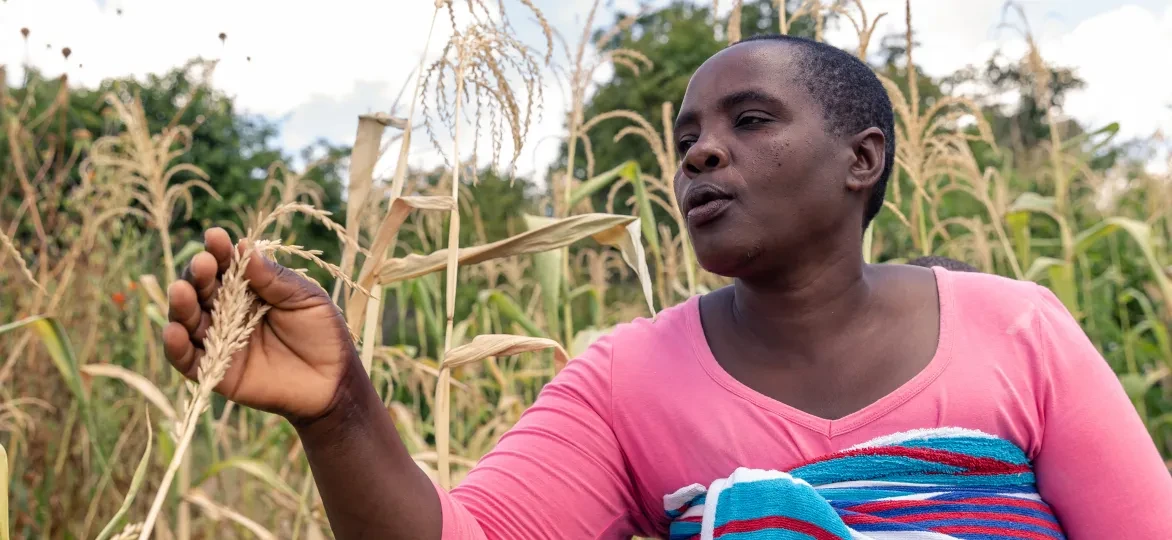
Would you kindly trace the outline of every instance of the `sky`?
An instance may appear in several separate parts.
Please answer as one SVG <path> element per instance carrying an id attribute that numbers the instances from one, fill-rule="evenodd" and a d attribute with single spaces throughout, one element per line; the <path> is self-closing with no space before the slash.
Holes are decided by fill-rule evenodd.
<path id="1" fill-rule="evenodd" d="M 442 14 L 428 40 L 434 0 L 0 0 L 0 63 L 9 66 L 10 85 L 19 81 L 26 61 L 52 77 L 65 71 L 75 84 L 94 85 L 104 78 L 162 73 L 196 56 L 220 60 L 211 84 L 232 96 L 243 111 L 268 117 L 280 125 L 280 144 L 293 152 L 319 138 L 348 144 L 353 141 L 358 114 L 390 110 L 401 91 L 407 88 L 398 110 L 403 115 L 413 90 L 415 71 L 427 45 L 427 63 L 434 62 L 449 36 L 447 17 Z M 1122 137 L 1148 137 L 1159 131 L 1172 133 L 1172 0 L 1019 0 L 1045 59 L 1074 69 L 1088 87 L 1069 96 L 1065 112 L 1093 126 L 1120 121 Z M 997 48 L 1016 55 L 1025 49 L 1019 32 L 1002 26 L 1004 0 L 912 0 L 912 22 L 921 44 L 914 58 L 929 74 L 943 75 L 969 64 L 980 64 Z M 556 156 L 559 136 L 563 134 L 567 87 L 546 71 L 544 115 L 533 125 L 517 165 L 520 175 L 543 171 Z M 533 0 L 551 24 L 571 45 L 576 43 L 593 0 Z M 874 38 L 906 29 L 903 0 L 862 0 L 870 16 L 886 11 Z M 526 43 L 542 45 L 537 26 L 517 0 L 504 0 L 511 20 Z M 669 0 L 603 0 L 594 26 L 614 21 L 614 12 L 666 5 Z M 411 165 L 428 167 L 442 163 L 442 156 L 421 132 L 412 140 Z M 828 29 L 828 42 L 853 50 L 855 32 L 848 26 Z M 390 174 L 397 152 L 392 146 L 375 173 Z M 31 30 L 27 47 L 19 32 L 22 27 Z M 59 51 L 68 45 L 73 53 L 66 62 Z M 723 0 L 720 11 L 727 12 L 732 1 Z M 471 148 L 469 136 L 461 139 L 462 148 Z M 568 65 L 559 49 L 554 60 Z"/>

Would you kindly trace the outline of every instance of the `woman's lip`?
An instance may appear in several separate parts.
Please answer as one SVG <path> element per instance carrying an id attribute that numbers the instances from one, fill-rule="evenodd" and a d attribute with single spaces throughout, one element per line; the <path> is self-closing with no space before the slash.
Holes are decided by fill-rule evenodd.
<path id="1" fill-rule="evenodd" d="M 703 204 L 691 208 L 687 213 L 687 220 L 690 225 L 698 227 L 704 225 L 713 221 L 720 217 L 723 213 L 734 201 L 730 198 L 720 198 L 711 200 Z"/>

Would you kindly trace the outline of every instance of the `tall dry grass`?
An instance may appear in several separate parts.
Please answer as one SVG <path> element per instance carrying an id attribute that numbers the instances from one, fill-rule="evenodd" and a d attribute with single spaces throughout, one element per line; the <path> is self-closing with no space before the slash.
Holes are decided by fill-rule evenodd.
<path id="1" fill-rule="evenodd" d="M 175 165 L 191 143 L 191 126 L 170 125 L 155 134 L 148 129 L 142 104 L 132 96 L 109 96 L 121 128 L 92 142 L 90 133 L 72 133 L 74 152 L 60 144 L 70 87 L 63 77 L 49 111 L 35 118 L 0 85 L 6 152 L 0 156 L 0 359 L 0 423 L 9 491 L 1 496 L 15 536 L 49 538 L 325 538 L 329 529 L 294 432 L 274 416 L 222 403 L 210 391 L 266 308 L 244 288 L 241 271 L 248 257 L 279 257 L 325 268 L 366 367 L 417 464 L 444 486 L 455 485 L 532 403 L 542 386 L 573 356 L 617 322 L 647 315 L 728 282 L 697 267 L 674 195 L 673 103 L 661 103 L 662 126 L 647 121 L 647 111 L 616 110 L 585 118 L 594 73 L 605 65 L 639 74 L 656 68 L 643 51 L 603 47 L 636 23 L 637 13 L 590 40 L 599 3 L 592 4 L 578 42 L 571 48 L 529 1 L 521 12 L 543 30 L 544 44 L 522 44 L 503 4 L 438 0 L 430 24 L 447 14 L 453 36 L 433 64 L 422 57 L 405 119 L 376 113 L 358 118 L 347 196 L 351 209 L 342 225 L 320 210 L 322 195 L 302 180 L 308 171 L 272 164 L 262 200 L 241 212 L 237 231 L 252 247 L 234 260 L 214 305 L 208 352 L 197 383 L 187 384 L 164 366 L 159 338 L 167 307 L 163 291 L 185 259 L 171 248 L 172 221 L 181 206 L 191 211 L 193 189 L 212 191 L 213 182 L 192 165 Z M 1169 338 L 1169 178 L 1138 173 L 1105 203 L 1101 193 L 1112 182 L 1089 164 L 1109 131 L 1069 134 L 1060 109 L 1047 109 L 1049 134 L 1042 156 L 1020 156 L 998 147 L 975 99 L 955 94 L 925 105 L 913 69 L 902 79 L 883 77 L 898 114 L 896 170 L 884 216 L 867 234 L 867 259 L 892 261 L 930 252 L 964 258 L 991 272 L 1040 282 L 1054 289 L 1103 347 L 1165 456 L 1172 450 L 1172 342 Z M 507 170 L 516 160 L 551 82 L 549 72 L 563 76 L 568 164 L 550 179 L 551 216 L 524 215 L 505 237 L 490 238 L 473 192 L 483 151 L 465 141 L 493 141 L 488 160 Z M 883 13 L 869 14 L 863 2 L 804 1 L 776 22 L 783 33 L 799 18 L 809 18 L 820 40 L 830 13 L 843 16 L 860 35 L 855 53 L 864 58 Z M 294 220 L 315 220 L 336 233 L 343 255 L 336 265 L 283 236 Z M 438 179 L 407 168 L 412 131 L 421 125 L 448 162 Z M 613 144 L 638 144 L 656 158 L 650 171 L 633 162 L 595 172 L 595 150 Z M 400 145 L 391 179 L 373 175 L 389 129 Z M 1044 94 L 1049 70 L 1033 40 L 1022 64 Z M 722 32 L 731 43 L 741 39 L 738 0 Z M 1000 154 L 1004 167 L 988 167 L 973 151 L 977 144 Z M 603 122 L 623 123 L 613 141 L 591 136 Z M 144 261 L 135 255 L 147 246 L 157 247 L 163 261 Z M 119 237 L 133 225 L 148 233 L 132 242 Z M 466 307 L 457 306 L 458 293 L 471 291 Z M 906 35 L 909 65 L 914 59 L 910 29 Z M 130 291 L 116 306 L 110 291 Z"/>

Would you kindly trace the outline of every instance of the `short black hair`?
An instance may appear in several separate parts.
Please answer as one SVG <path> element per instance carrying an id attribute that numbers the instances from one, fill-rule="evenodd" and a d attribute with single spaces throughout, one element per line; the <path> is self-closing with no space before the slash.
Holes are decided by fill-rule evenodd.
<path id="1" fill-rule="evenodd" d="M 941 256 L 923 256 L 910 261 L 906 264 L 928 268 L 935 266 L 943 267 L 948 270 L 966 272 L 981 272 L 977 268 L 964 262 Z"/>
<path id="2" fill-rule="evenodd" d="M 883 207 L 887 185 L 894 165 L 896 144 L 893 107 L 884 85 L 867 64 L 853 55 L 833 46 L 809 39 L 780 34 L 762 34 L 745 39 L 738 43 L 763 40 L 781 42 L 793 45 L 802 53 L 794 60 L 802 72 L 799 76 L 799 81 L 822 107 L 824 120 L 831 133 L 836 136 L 853 135 L 871 127 L 878 127 L 885 135 L 884 167 L 867 203 L 864 213 L 863 225 L 864 230 Z"/>

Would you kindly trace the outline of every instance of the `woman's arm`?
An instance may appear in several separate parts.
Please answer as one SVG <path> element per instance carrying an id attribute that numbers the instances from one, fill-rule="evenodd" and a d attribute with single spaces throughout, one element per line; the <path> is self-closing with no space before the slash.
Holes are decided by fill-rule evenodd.
<path id="1" fill-rule="evenodd" d="M 297 426 L 333 531 L 339 539 L 378 538 L 440 539 L 446 540 L 588 538 L 618 534 L 629 536 L 647 528 L 639 518 L 633 490 L 618 443 L 610 427 L 609 378 L 610 344 L 604 337 L 580 357 L 571 362 L 542 391 L 535 403 L 450 494 L 438 489 L 412 461 L 398 435 L 394 425 L 360 366 L 347 377 L 342 390 L 345 399 L 328 415 L 309 424 Z"/>
<path id="2" fill-rule="evenodd" d="M 1039 454 L 1034 458 L 1040 495 L 1053 507 L 1070 540 L 1117 538 L 1172 538 L 1172 478 L 1139 416 L 1114 373 L 1063 304 L 1047 289 L 1040 287 L 1035 328 L 1041 333 L 1046 387 L 1039 389 L 1041 414 L 1044 427 Z"/>
<path id="3" fill-rule="evenodd" d="M 571 362 L 542 391 L 534 404 L 450 494 L 438 489 L 411 460 L 383 406 L 360 368 L 348 380 L 346 401 L 325 418 L 298 428 L 331 524 L 338 538 L 442 538 L 446 540 L 582 538 L 638 534 L 647 527 L 639 515 L 623 456 L 610 426 L 609 339 L 603 338 L 580 357 Z"/>
<path id="4" fill-rule="evenodd" d="M 568 365 L 543 389 L 533 405 L 449 495 L 441 493 L 444 498 L 444 540 L 478 538 L 477 528 L 488 538 L 513 540 L 542 539 L 614 538 L 650 534 L 652 526 L 640 508 L 626 460 L 612 428 L 611 379 L 612 336 L 604 336 Z"/>
<path id="5" fill-rule="evenodd" d="M 349 368 L 339 385 L 337 403 L 328 414 L 310 422 L 293 421 L 307 457 L 334 536 L 339 539 L 439 539 L 442 521 L 440 502 L 430 480 L 411 458 L 383 404 L 355 354 Z"/>
<path id="6" fill-rule="evenodd" d="M 273 261 L 253 256 L 243 272 L 248 285 L 270 308 L 243 349 L 235 355 L 216 391 L 242 405 L 283 415 L 297 428 L 337 539 L 364 538 L 430 540 L 457 539 L 594 538 L 606 532 L 635 533 L 637 508 L 621 450 L 611 428 L 610 375 L 610 338 L 604 338 L 574 360 L 545 387 L 535 403 L 451 495 L 439 492 L 410 456 L 360 362 L 343 317 L 324 290 Z M 212 228 L 205 237 L 206 251 L 196 254 L 181 280 L 169 287 L 170 320 L 163 337 L 167 358 L 180 373 L 195 381 L 208 352 L 205 347 L 214 299 L 232 260 L 233 245 L 226 231 Z"/>

